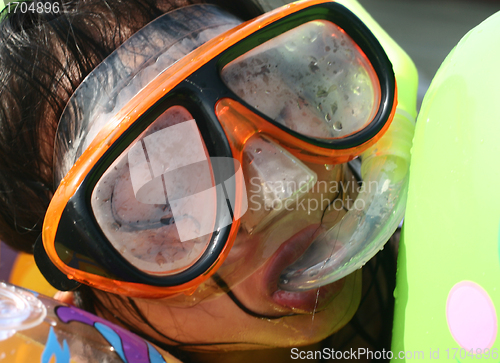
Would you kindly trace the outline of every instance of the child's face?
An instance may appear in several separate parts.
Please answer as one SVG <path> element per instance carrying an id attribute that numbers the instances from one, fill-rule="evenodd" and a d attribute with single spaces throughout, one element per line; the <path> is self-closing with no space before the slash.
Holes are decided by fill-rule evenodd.
<path id="1" fill-rule="evenodd" d="M 164 299 L 135 299 L 139 308 L 150 326 L 128 315 L 129 308 L 112 312 L 155 339 L 167 343 L 191 346 L 195 349 L 235 349 L 297 346 L 318 342 L 340 329 L 351 319 L 359 303 L 361 291 L 361 274 L 359 270 L 329 285 L 300 292 L 283 291 L 278 286 L 282 272 L 299 258 L 313 241 L 323 241 L 315 238 L 338 224 L 342 230 L 342 218 L 349 206 L 345 199 L 352 201 L 357 196 L 349 188 L 355 184 L 345 166 L 304 163 L 303 169 L 316 180 L 311 190 L 302 193 L 294 206 L 268 217 L 249 211 L 241 217 L 241 225 L 227 259 L 210 279 L 202 283 L 195 291 Z M 94 214 L 99 221 L 98 209 L 104 217 L 119 215 L 122 220 L 138 226 L 144 221 L 151 223 L 150 213 L 131 207 L 129 201 L 136 197 L 134 188 L 114 182 L 103 188 L 112 198 L 97 196 Z M 125 223 L 113 224 L 103 219 L 101 224 L 114 227 L 106 237 L 120 253 L 131 252 L 141 256 L 146 255 L 149 263 L 153 260 L 163 269 L 164 259 L 148 258 L 156 254 L 150 246 L 168 244 L 167 233 L 157 232 L 179 228 L 163 221 L 157 229 L 137 228 L 138 232 L 129 241 L 118 237 L 118 248 L 112 240 Z M 254 137 L 260 138 L 275 148 L 266 154 L 267 160 L 279 158 L 281 145 L 271 137 L 257 133 L 243 142 L 241 163 L 250 210 L 257 204 L 261 209 L 265 207 L 264 196 L 257 191 L 250 177 L 256 174 L 254 169 L 258 158 L 248 158 Z M 123 159 L 110 168 L 110 181 L 119 180 L 113 176 L 122 169 L 132 174 L 134 164 L 122 152 Z M 157 118 L 161 121 L 164 117 L 167 125 L 193 121 L 191 114 L 178 120 L 173 116 L 179 106 L 172 106 Z M 286 169 L 285 159 L 291 164 L 299 165 L 303 163 L 289 152 L 282 164 L 274 163 L 275 169 L 268 168 L 267 174 L 274 182 L 279 169 Z M 319 138 L 324 132 L 323 122 L 311 122 L 306 129 L 296 130 Z M 320 251 L 325 263 L 336 251 L 338 238 L 334 237 L 331 250 L 322 246 Z M 284 109 L 278 113 L 284 118 L 314 120 L 303 112 L 299 115 Z M 182 260 L 187 253 L 177 255 L 177 250 L 189 249 L 179 242 L 172 250 L 172 260 Z M 175 159 L 181 152 L 171 146 L 173 154 L 160 153 L 167 160 Z M 187 181 L 178 187 L 187 195 Z M 164 204 L 154 201 L 151 205 L 158 210 Z M 149 150 L 141 138 L 140 151 Z M 305 123 L 291 123 L 292 129 L 299 128 Z M 146 165 L 153 165 L 154 158 L 148 156 Z M 202 205 L 196 205 L 197 212 L 207 210 Z M 166 274 L 175 271 L 173 267 L 160 272 Z M 162 190 L 167 194 L 167 182 L 163 181 Z M 255 97 L 267 100 L 268 96 L 263 93 Z M 196 221 L 192 214 L 184 213 L 182 217 L 187 216 Z M 283 90 L 284 84 L 277 82 L 277 88 Z M 295 106 L 297 101 L 285 93 Z M 255 153 L 265 152 L 254 146 Z M 347 185 L 339 186 L 339 181 L 346 181 Z M 151 175 L 151 168 L 143 168 Z M 127 176 L 129 185 L 133 178 Z M 101 183 L 106 184 L 104 176 Z"/>
<path id="2" fill-rule="evenodd" d="M 360 270 L 340 280 L 321 288 L 298 293 L 282 291 L 278 287 L 279 274 L 303 252 L 314 233 L 320 229 L 338 222 L 345 212 L 326 208 L 306 208 L 339 198 L 338 194 L 331 186 L 340 181 L 346 171 L 342 166 L 326 166 L 307 163 L 307 167 L 318 175 L 318 186 L 303 196 L 303 203 L 273 220 L 272 227 L 260 232 L 249 234 L 244 227 L 240 228 L 234 246 L 225 262 L 216 275 L 230 286 L 230 292 L 224 291 L 211 279 L 200 286 L 194 294 L 158 300 L 136 299 L 137 303 L 148 321 L 163 334 L 196 350 L 228 350 L 299 346 L 315 343 L 337 331 L 349 321 L 355 312 L 359 303 L 361 288 L 361 275 Z M 171 343 L 140 322 L 133 321 L 149 335 L 166 343 Z M 251 265 L 260 259 L 256 257 L 266 256 L 265 262 L 255 269 Z M 240 223 L 245 224 L 246 214 Z M 243 164 L 244 173 L 248 165 Z"/>
<path id="3" fill-rule="evenodd" d="M 264 155 L 264 159 L 274 159 L 276 169 L 286 169 L 293 174 L 293 166 L 283 164 L 293 161 L 292 165 L 303 164 L 300 160 L 289 154 L 285 159 L 279 159 L 279 146 L 273 142 L 261 140 L 260 149 L 249 141 L 243 150 L 242 170 L 244 175 L 249 208 L 241 219 L 237 237 L 227 258 L 213 277 L 198 287 L 195 293 L 157 300 L 141 299 L 136 300 L 147 321 L 164 335 L 184 344 L 193 345 L 193 349 L 238 349 L 299 346 L 318 342 L 340 329 L 351 319 L 359 304 L 361 285 L 361 274 L 357 272 L 326 286 L 302 292 L 290 292 L 279 289 L 278 282 L 283 271 L 302 255 L 317 234 L 339 223 L 349 206 L 347 200 L 356 198 L 355 191 L 357 184 L 344 165 L 331 165 L 304 163 L 300 170 L 306 170 L 317 178 L 311 189 L 285 208 L 278 212 L 262 227 L 265 219 L 258 214 L 279 206 L 265 206 L 265 197 L 256 181 L 251 180 L 250 176 L 255 175 L 256 164 L 266 162 L 256 157 Z M 141 219 L 142 213 L 141 204 L 135 201 L 133 191 L 110 179 L 108 185 L 113 185 L 113 205 L 117 204 L 115 213 L 122 215 L 127 214 L 129 220 Z M 183 107 L 173 106 L 163 113 L 154 124 L 153 133 L 190 122 L 192 116 Z M 131 171 L 125 157 L 124 162 L 118 162 L 112 170 L 121 175 Z M 141 322 L 132 320 L 134 325 L 138 325 L 147 334 L 160 341 L 165 340 Z M 136 241 L 123 242 L 122 248 L 127 248 L 129 244 L 137 249 Z M 288 186 L 270 183 L 276 192 Z M 170 235 L 155 233 L 155 239 L 166 239 Z M 137 236 L 146 239 L 151 237 L 149 232 Z M 255 149 L 259 150 L 255 157 L 247 157 Z M 123 320 L 131 322 L 132 317 L 122 316 Z M 120 317 L 126 310 L 113 312 Z M 274 178 L 274 171 L 268 176 Z"/>

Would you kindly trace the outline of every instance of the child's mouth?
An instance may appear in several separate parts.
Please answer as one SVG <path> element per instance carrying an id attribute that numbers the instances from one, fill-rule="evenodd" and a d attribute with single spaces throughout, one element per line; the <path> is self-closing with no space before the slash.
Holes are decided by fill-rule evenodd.
<path id="1" fill-rule="evenodd" d="M 312 225 L 302 230 L 284 242 L 271 258 L 266 269 L 265 275 L 268 282 L 268 291 L 274 303 L 289 309 L 295 313 L 307 313 L 309 314 L 320 311 L 328 305 L 342 289 L 344 285 L 344 278 L 330 284 L 311 290 L 296 292 L 282 290 L 278 288 L 278 283 L 279 277 L 283 270 L 297 260 L 305 251 L 314 240 L 314 236 L 322 227 L 318 225 Z"/>

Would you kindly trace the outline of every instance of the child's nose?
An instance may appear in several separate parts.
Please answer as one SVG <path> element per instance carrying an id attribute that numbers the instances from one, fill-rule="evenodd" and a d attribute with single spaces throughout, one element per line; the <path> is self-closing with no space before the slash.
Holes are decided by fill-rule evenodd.
<path id="1" fill-rule="evenodd" d="M 242 225 L 248 233 L 255 233 L 269 224 L 271 220 L 285 211 L 291 211 L 301 196 L 308 192 L 317 180 L 317 174 L 277 143 L 266 136 L 255 135 L 246 142 L 243 152 L 243 171 L 247 188 L 248 210 L 241 220 Z"/>

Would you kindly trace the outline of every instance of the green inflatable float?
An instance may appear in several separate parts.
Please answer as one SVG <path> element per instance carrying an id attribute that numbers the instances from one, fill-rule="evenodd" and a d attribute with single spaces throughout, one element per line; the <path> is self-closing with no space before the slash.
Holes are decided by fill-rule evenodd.
<path id="1" fill-rule="evenodd" d="M 443 360 L 457 362 L 500 362 L 500 342 L 497 338 L 497 311 L 500 307 L 499 232 L 500 216 L 500 105 L 500 12 L 485 21 L 467 34 L 449 55 L 438 71 L 425 97 L 417 122 L 411 161 L 408 201 L 398 264 L 395 321 L 392 351 L 394 355 L 393 361 L 410 360 L 428 361 Z"/>

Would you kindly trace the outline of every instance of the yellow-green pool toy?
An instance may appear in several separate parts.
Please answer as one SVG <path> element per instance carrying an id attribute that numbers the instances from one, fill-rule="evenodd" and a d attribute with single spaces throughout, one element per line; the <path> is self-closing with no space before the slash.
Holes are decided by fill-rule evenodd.
<path id="1" fill-rule="evenodd" d="M 485 21 L 467 34 L 449 55 L 438 71 L 424 99 L 417 123 L 412 153 L 407 210 L 398 264 L 395 317 L 392 352 L 399 363 L 404 356 L 421 357 L 420 361 L 485 362 L 500 362 L 497 315 L 500 308 L 500 275 L 499 252 L 500 200 L 500 12 Z"/>

